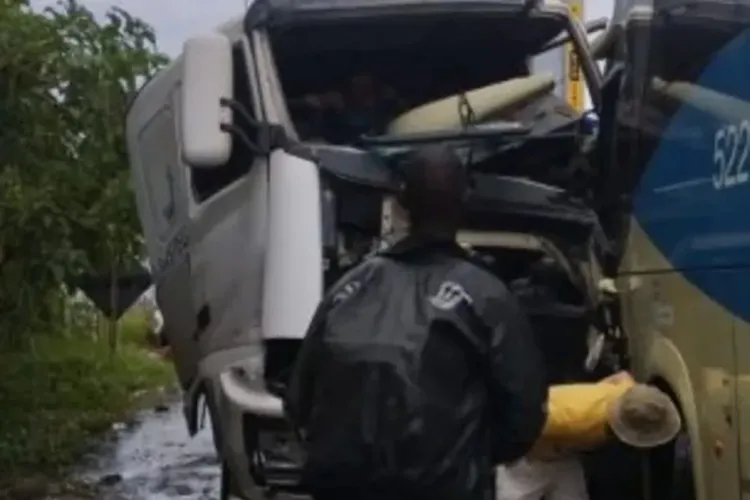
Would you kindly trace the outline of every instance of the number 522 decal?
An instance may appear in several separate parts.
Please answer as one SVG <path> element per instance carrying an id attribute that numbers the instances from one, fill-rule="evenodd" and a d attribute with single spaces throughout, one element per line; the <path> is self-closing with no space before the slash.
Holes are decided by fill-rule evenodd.
<path id="1" fill-rule="evenodd" d="M 737 124 L 725 125 L 715 132 L 713 158 L 715 169 L 713 176 L 713 184 L 715 189 L 726 189 L 746 183 L 750 180 L 750 176 L 746 168 L 748 157 L 750 153 L 750 121 L 744 120 Z"/>

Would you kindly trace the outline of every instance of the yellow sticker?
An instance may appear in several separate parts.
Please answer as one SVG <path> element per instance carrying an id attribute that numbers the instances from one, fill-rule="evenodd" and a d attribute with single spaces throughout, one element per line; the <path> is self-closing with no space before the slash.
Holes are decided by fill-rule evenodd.
<path id="1" fill-rule="evenodd" d="M 566 99 L 570 106 L 579 112 L 583 111 L 585 98 L 584 94 L 585 90 L 580 61 L 571 42 L 566 45 L 565 57 L 566 55 L 565 66 L 566 79 L 565 84 Z M 582 0 L 569 0 L 568 5 L 571 15 L 577 19 L 581 20 L 583 16 L 583 5 Z"/>

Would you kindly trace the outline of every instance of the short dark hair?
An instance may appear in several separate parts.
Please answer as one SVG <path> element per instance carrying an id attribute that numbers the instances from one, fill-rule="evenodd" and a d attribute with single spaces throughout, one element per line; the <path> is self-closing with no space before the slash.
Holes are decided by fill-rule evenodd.
<path id="1" fill-rule="evenodd" d="M 445 145 L 430 145 L 417 148 L 409 154 L 404 163 L 402 172 L 404 181 L 403 204 L 410 214 L 413 225 L 426 224 L 445 226 L 458 224 L 469 186 L 469 178 L 464 164 L 454 151 Z"/>

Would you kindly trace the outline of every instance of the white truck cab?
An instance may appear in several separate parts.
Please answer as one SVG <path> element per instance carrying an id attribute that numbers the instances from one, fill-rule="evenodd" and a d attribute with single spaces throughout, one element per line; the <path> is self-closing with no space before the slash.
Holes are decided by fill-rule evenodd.
<path id="1" fill-rule="evenodd" d="M 224 466 L 224 497 L 261 498 L 275 487 L 294 487 L 295 456 L 286 449 L 295 438 L 286 428 L 279 391 L 316 307 L 327 287 L 343 272 L 402 233 L 407 222 L 393 195 L 399 189 L 398 164 L 404 153 L 420 143 L 442 141 L 453 144 L 471 167 L 475 185 L 466 227 L 458 239 L 480 253 L 523 299 L 541 332 L 552 327 L 548 351 L 569 350 L 569 356 L 549 356 L 556 377 L 569 377 L 583 365 L 591 329 L 590 314 L 598 305 L 597 216 L 586 204 L 587 153 L 583 147 L 582 116 L 553 94 L 554 75 L 529 74 L 529 59 L 567 36 L 575 46 L 595 104 L 601 80 L 581 27 L 562 3 L 523 0 L 359 0 L 344 3 L 333 0 L 257 0 L 242 17 L 187 41 L 182 54 L 144 86 L 128 113 L 127 136 L 134 188 L 165 327 L 184 397 L 186 418 L 191 433 L 198 432 L 198 400 L 204 395 L 211 413 L 215 442 Z M 352 77 L 364 73 L 400 105 L 368 134 L 352 137 L 340 116 L 357 107 L 349 101 Z M 309 104 L 309 96 L 333 92 L 343 97 L 344 104 L 335 110 Z"/>

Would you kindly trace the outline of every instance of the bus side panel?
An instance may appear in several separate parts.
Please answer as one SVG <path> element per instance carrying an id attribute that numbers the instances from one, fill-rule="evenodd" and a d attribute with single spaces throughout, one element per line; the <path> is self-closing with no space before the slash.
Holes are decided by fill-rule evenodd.
<path id="1" fill-rule="evenodd" d="M 630 340 L 633 367 L 639 380 L 654 382 L 673 393 L 683 413 L 685 430 L 691 441 L 695 482 L 699 499 L 739 499 L 737 428 L 735 414 L 734 374 L 735 369 L 733 316 L 714 300 L 691 283 L 680 271 L 667 271 L 657 273 L 627 274 L 619 278 L 625 307 L 625 329 Z M 667 262 L 635 222 L 630 243 L 643 259 L 666 267 Z M 717 280 L 728 284 L 734 271 L 706 269 L 702 271 L 701 280 Z"/>
<path id="2" fill-rule="evenodd" d="M 740 486 L 743 498 L 747 498 L 750 494 L 750 322 L 738 317 L 734 317 L 735 346 L 735 355 L 737 371 L 736 376 L 736 395 L 738 416 L 741 471 Z M 744 268 L 733 273 L 728 285 L 733 287 L 737 292 L 742 294 L 749 302 L 748 284 L 750 284 L 750 268 Z"/>

